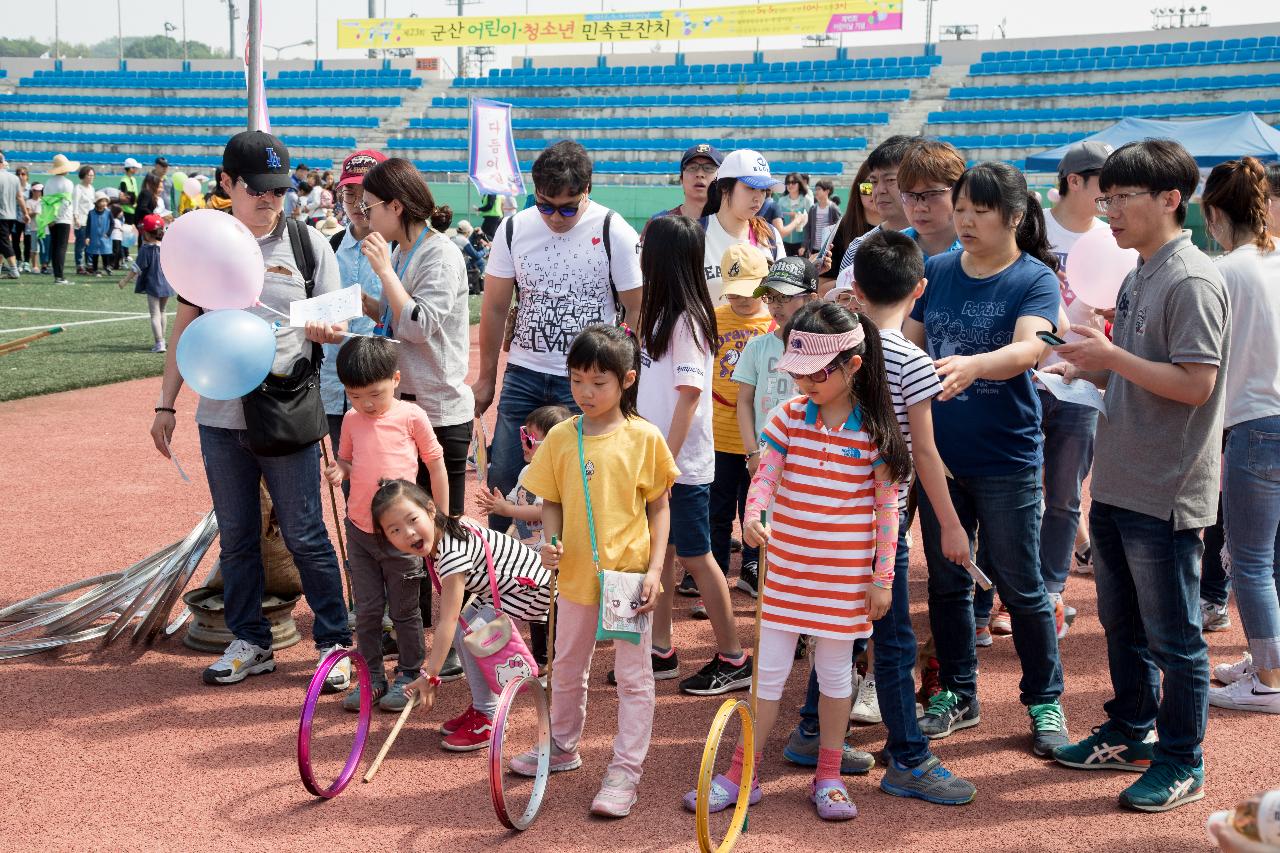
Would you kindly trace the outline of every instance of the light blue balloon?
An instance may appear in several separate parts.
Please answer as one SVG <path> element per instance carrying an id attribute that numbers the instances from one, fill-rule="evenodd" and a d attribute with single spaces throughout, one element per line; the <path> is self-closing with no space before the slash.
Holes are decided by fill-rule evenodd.
<path id="1" fill-rule="evenodd" d="M 274 333 L 267 321 L 244 310 L 230 309 L 205 312 L 186 327 L 178 343 L 176 354 L 177 366 L 185 382 L 202 397 L 219 400 L 238 399 L 253 390 L 270 372 L 275 357 L 276 341 Z"/>

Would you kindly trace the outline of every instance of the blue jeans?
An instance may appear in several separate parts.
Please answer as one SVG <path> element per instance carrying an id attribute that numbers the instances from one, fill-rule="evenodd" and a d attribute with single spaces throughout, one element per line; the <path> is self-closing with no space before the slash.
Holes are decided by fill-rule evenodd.
<path id="1" fill-rule="evenodd" d="M 490 450 L 487 483 L 490 488 L 496 487 L 505 495 L 514 487 L 524 463 L 523 453 L 520 443 L 519 430 L 533 410 L 548 405 L 564 405 L 576 414 L 580 412 L 572 396 L 567 376 L 546 374 L 508 363 L 499 396 L 497 418 Z M 492 514 L 489 519 L 490 529 L 505 531 L 511 525 L 511 518 Z"/>
<path id="2" fill-rule="evenodd" d="M 1058 650 L 1054 614 L 1039 568 L 1041 509 L 1040 466 L 1033 466 L 1011 475 L 948 478 L 950 497 L 961 522 L 971 541 L 976 537 L 978 544 L 976 562 L 991 578 L 1012 619 L 1014 645 L 1022 666 L 1020 698 L 1025 706 L 1056 701 L 1063 691 L 1063 676 Z M 939 662 L 942 686 L 969 701 L 977 701 L 975 626 L 972 601 L 974 581 L 965 569 L 942 556 L 940 524 L 923 489 L 920 494 L 920 519 L 928 568 L 929 616 Z"/>
<path id="3" fill-rule="evenodd" d="M 74 258 L 77 269 L 84 267 L 87 263 L 88 259 L 87 255 L 88 241 L 88 226 L 83 226 L 74 229 Z"/>
<path id="4" fill-rule="evenodd" d="M 914 767 L 931 757 L 928 740 L 920 731 L 915 712 L 914 668 L 917 654 L 916 640 L 910 619 L 909 576 L 910 550 L 906 541 L 907 528 L 903 527 L 900 531 L 895 563 L 895 575 L 890 608 L 883 617 L 873 623 L 874 658 L 873 664 L 880 709 L 887 732 L 887 747 L 892 757 L 905 767 Z M 819 692 L 816 672 L 811 668 L 805 705 L 801 710 L 801 731 L 815 737 L 819 732 L 818 710 Z"/>
<path id="5" fill-rule="evenodd" d="M 745 507 L 745 500 L 751 477 L 746 467 L 744 454 L 715 451 L 714 479 L 710 487 L 709 512 L 711 552 L 721 571 L 727 576 L 730 562 L 730 546 L 732 526 L 735 517 L 741 522 Z M 758 561 L 758 549 L 743 542 L 741 566 Z"/>
<path id="6" fill-rule="evenodd" d="M 261 521 L 259 478 L 265 478 L 285 543 L 298 569 L 305 597 L 314 615 L 313 638 L 318 649 L 334 645 L 350 645 L 351 637 L 337 557 L 324 524 L 320 488 L 320 451 L 317 444 L 283 457 L 261 457 L 249 450 L 246 431 L 199 426 L 203 460 L 219 527 L 226 621 L 232 635 L 266 649 L 271 647 L 270 624 L 260 609 L 265 586 L 260 547 Z"/>
<path id="7" fill-rule="evenodd" d="M 1155 758 L 1192 765 L 1200 763 L 1208 708 L 1209 666 L 1207 645 L 1202 635 L 1199 603 L 1199 568 L 1203 548 L 1199 529 L 1174 530 L 1172 522 L 1093 500 L 1089 514 L 1099 618 L 1105 633 L 1114 695 L 1103 707 L 1112 725 L 1128 738 L 1142 740 L 1155 726 L 1159 735 Z"/>
<path id="8" fill-rule="evenodd" d="M 1280 668 L 1280 416 L 1272 416 L 1238 424 L 1231 429 L 1226 448 L 1223 506 L 1231 574 L 1235 584 L 1237 604 L 1255 666 L 1266 669 Z"/>
<path id="9" fill-rule="evenodd" d="M 1043 413 L 1042 428 L 1044 435 L 1044 472 L 1045 508 L 1040 530 L 1040 565 L 1047 592 L 1062 594 L 1069 574 L 1080 517 L 1081 486 L 1092 464 L 1098 411 L 1087 406 L 1061 401 L 1042 389 L 1039 393 Z"/>

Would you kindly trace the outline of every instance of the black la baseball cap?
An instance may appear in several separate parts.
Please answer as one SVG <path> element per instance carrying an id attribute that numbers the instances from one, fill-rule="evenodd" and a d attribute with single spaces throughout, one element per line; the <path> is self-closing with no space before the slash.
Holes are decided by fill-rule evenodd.
<path id="1" fill-rule="evenodd" d="M 805 293 L 816 293 L 818 288 L 818 275 L 815 267 L 808 259 L 797 256 L 786 256 L 773 263 L 768 274 L 762 283 L 755 291 L 754 296 L 759 297 L 770 291 L 774 291 L 784 296 L 793 296 Z"/>
<path id="2" fill-rule="evenodd" d="M 246 131 L 237 134 L 230 139 L 224 149 L 222 167 L 224 171 L 242 178 L 251 189 L 261 192 L 292 186 L 289 151 L 282 141 L 273 135 L 262 131 Z"/>

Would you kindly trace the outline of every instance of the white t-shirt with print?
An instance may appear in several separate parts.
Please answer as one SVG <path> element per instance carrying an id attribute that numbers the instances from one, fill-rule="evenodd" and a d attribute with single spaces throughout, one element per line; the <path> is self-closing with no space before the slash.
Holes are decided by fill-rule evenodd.
<path id="1" fill-rule="evenodd" d="M 725 253 L 730 247 L 750 240 L 742 240 L 727 233 L 721 225 L 716 215 L 710 215 L 705 231 L 705 249 L 704 260 L 708 291 L 713 305 L 718 304 L 723 292 L 723 279 L 721 269 L 721 262 Z M 773 249 L 771 254 L 767 246 L 757 246 L 774 261 L 786 255 L 782 237 L 776 228 L 770 226 L 773 233 Z"/>
<path id="2" fill-rule="evenodd" d="M 713 344 L 703 342 L 701 350 L 689 321 L 682 317 L 672 334 L 667 351 L 662 358 L 654 360 L 642 349 L 637 403 L 640 415 L 659 428 L 665 437 L 669 434 L 678 397 L 676 390 L 681 387 L 697 388 L 701 391 L 689 431 L 676 460 L 680 473 L 675 482 L 690 485 L 710 484 L 714 479 L 714 442 L 713 438 L 711 374 L 715 352 Z"/>
<path id="3" fill-rule="evenodd" d="M 513 235 L 508 249 L 505 221 L 494 238 L 485 271 L 499 278 L 515 278 L 519 293 L 516 322 L 508 362 L 528 369 L 557 376 L 565 375 L 567 350 L 580 329 L 595 323 L 613 323 L 616 319 L 613 295 L 609 283 L 610 261 L 603 245 L 603 224 L 609 209 L 594 201 L 578 214 L 579 221 L 564 235 L 552 232 L 534 206 L 511 216 Z M 610 247 L 613 284 L 619 293 L 642 286 L 637 251 L 638 233 L 616 212 L 610 220 Z"/>
<path id="4" fill-rule="evenodd" d="M 1065 276 L 1067 257 L 1074 245 L 1086 232 L 1076 232 L 1068 230 L 1060 224 L 1050 211 L 1045 211 L 1046 235 L 1052 252 L 1058 257 L 1059 269 Z M 1078 299 L 1067 282 L 1060 278 L 1059 285 L 1064 307 L 1071 324 L 1088 325 L 1103 331 L 1105 325 L 1100 316 L 1094 313 L 1093 307 Z M 1063 328 L 1056 333 L 1068 342 L 1081 340 L 1082 336 Z M 1064 360 L 1051 350 L 1044 360 L 1044 367 Z M 1091 220 L 1091 230 L 1109 227 L 1106 223 L 1096 217 Z"/>

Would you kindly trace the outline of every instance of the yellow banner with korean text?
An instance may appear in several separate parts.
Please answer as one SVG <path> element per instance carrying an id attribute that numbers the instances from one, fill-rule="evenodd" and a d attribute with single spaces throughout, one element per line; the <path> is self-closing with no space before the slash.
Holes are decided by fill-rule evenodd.
<path id="1" fill-rule="evenodd" d="M 902 28 L 902 0 L 809 0 L 803 1 L 651 11 L 624 11 L 574 14 L 477 16 L 441 18 L 338 19 L 338 47 L 356 49 L 393 49 L 419 47 L 630 42 L 848 33 Z"/>

